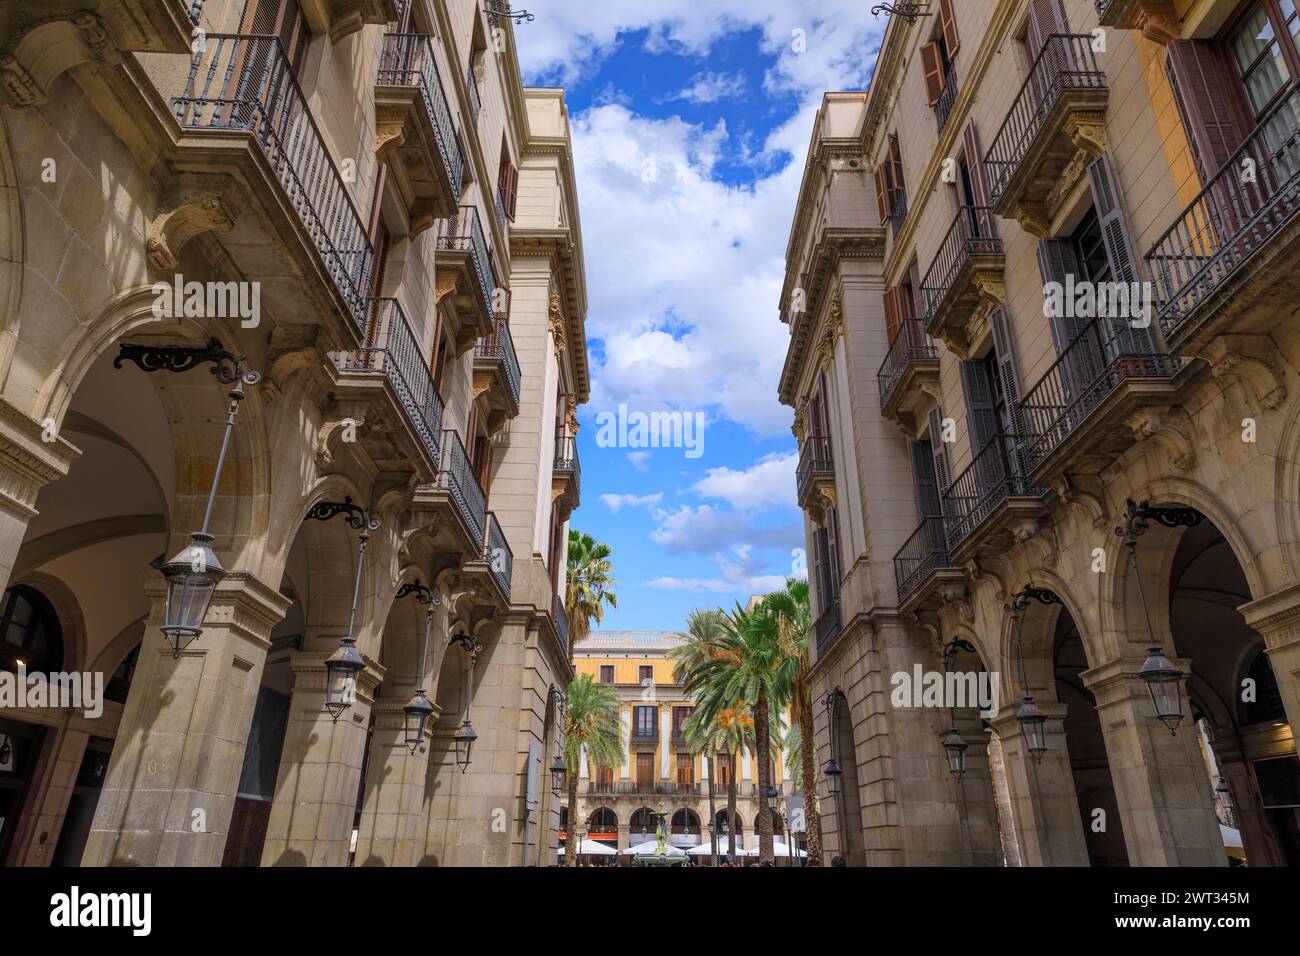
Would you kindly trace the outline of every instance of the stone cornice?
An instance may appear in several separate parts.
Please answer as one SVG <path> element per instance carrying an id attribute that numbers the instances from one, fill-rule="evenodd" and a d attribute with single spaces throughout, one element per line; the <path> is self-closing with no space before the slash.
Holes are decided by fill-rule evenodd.
<path id="1" fill-rule="evenodd" d="M 71 465 L 82 453 L 79 449 L 53 431 L 53 440 L 47 441 L 45 425 L 32 419 L 7 401 L 0 399 L 0 507 L 6 507 L 29 519 L 35 516 L 35 500 L 42 487 L 66 475 Z"/>

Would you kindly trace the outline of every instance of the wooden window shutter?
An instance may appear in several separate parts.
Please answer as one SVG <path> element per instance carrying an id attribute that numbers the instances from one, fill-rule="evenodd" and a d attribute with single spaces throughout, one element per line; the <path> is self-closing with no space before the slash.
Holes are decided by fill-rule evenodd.
<path id="1" fill-rule="evenodd" d="M 1237 91 L 1240 84 L 1214 45 L 1206 41 L 1182 40 L 1168 43 L 1166 69 L 1200 179 L 1203 186 L 1227 163 L 1248 134 L 1251 125 L 1244 113 Z"/>
<path id="2" fill-rule="evenodd" d="M 1013 431 L 1019 436 L 1025 435 L 1026 431 L 1020 401 L 1023 396 L 1015 358 L 1014 340 L 1009 316 L 1003 308 L 997 308 L 989 315 L 998 369 Z"/>
<path id="3" fill-rule="evenodd" d="M 837 512 L 833 507 L 826 510 L 827 558 L 827 569 L 829 577 L 828 586 L 832 600 L 837 600 L 839 596 L 840 580 L 838 545 L 838 527 Z"/>
<path id="4" fill-rule="evenodd" d="M 960 366 L 962 383 L 967 409 L 972 455 L 977 455 L 999 431 L 999 423 L 994 404 L 993 388 L 982 360 L 963 361 Z"/>
<path id="5" fill-rule="evenodd" d="M 941 515 L 939 493 L 935 473 L 934 457 L 931 445 L 928 441 L 913 442 L 911 446 L 914 484 L 918 513 L 921 518 Z"/>
<path id="6" fill-rule="evenodd" d="M 884 297 L 885 321 L 886 326 L 888 346 L 892 348 L 898 336 L 902 324 L 901 303 L 901 287 L 885 290 Z"/>
<path id="7" fill-rule="evenodd" d="M 968 121 L 963 133 L 963 143 L 968 176 L 970 180 L 971 190 L 977 206 L 985 207 L 989 205 L 978 133 L 973 119 Z M 980 217 L 978 221 L 982 230 L 985 223 L 991 228 L 993 223 L 992 213 Z"/>
<path id="8" fill-rule="evenodd" d="M 923 45 L 920 51 L 922 70 L 925 83 L 928 102 L 932 108 L 936 105 L 942 94 L 945 80 L 943 63 L 939 43 L 935 41 Z"/>
<path id="9" fill-rule="evenodd" d="M 509 181 L 508 190 L 506 194 L 506 209 L 508 218 L 511 222 L 515 221 L 517 210 L 519 170 L 512 165 L 508 165 Z"/>
<path id="10" fill-rule="evenodd" d="M 954 14 L 952 0 L 940 0 L 939 13 L 942 31 L 950 60 L 959 49 L 960 41 Z"/>
<path id="11" fill-rule="evenodd" d="M 905 195 L 906 190 L 903 167 L 901 160 L 901 148 L 897 134 L 891 134 L 889 138 L 889 156 L 890 178 L 893 188 L 901 195 Z"/>
<path id="12" fill-rule="evenodd" d="M 1064 34 L 1070 32 L 1060 0 L 1031 0 L 1029 8 L 1029 27 L 1028 34 L 1031 54 L 1036 57 L 1051 34 L 1055 33 Z"/>
<path id="13" fill-rule="evenodd" d="M 1052 239 L 1039 240 L 1037 254 L 1040 273 L 1044 286 L 1054 282 L 1066 286 L 1071 275 L 1075 281 L 1083 281 L 1084 275 L 1074 244 L 1070 239 Z M 1083 329 L 1086 324 L 1086 320 L 1066 316 L 1050 316 L 1049 321 L 1056 350 L 1059 355 Z"/>
<path id="14" fill-rule="evenodd" d="M 875 168 L 874 175 L 880 219 L 882 225 L 890 218 L 891 210 L 886 169 L 884 165 L 879 165 Z"/>
<path id="15" fill-rule="evenodd" d="M 1109 156 L 1104 153 L 1088 168 L 1095 209 L 1098 217 L 1114 282 L 1135 283 L 1141 279 L 1137 268 L 1137 259 L 1124 217 L 1119 180 Z M 1118 337 L 1120 351 L 1150 354 L 1156 352 L 1154 335 L 1150 326 L 1138 327 L 1134 325 L 1131 316 L 1117 316 L 1110 319 L 1110 327 L 1104 337 L 1107 348 L 1112 349 L 1115 345 L 1113 338 Z"/>
<path id="16" fill-rule="evenodd" d="M 935 480 L 940 495 L 945 495 L 950 486 L 950 475 L 947 444 L 943 441 L 943 417 L 942 410 L 937 407 L 930 410 L 928 418 L 928 431 L 930 447 L 933 455 Z"/>

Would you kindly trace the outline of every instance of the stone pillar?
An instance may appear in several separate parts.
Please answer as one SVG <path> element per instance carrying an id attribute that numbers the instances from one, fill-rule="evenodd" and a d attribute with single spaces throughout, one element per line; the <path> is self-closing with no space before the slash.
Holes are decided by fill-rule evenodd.
<path id="1" fill-rule="evenodd" d="M 221 862 L 271 631 L 287 612 L 290 602 L 276 590 L 248 573 L 232 573 L 218 586 L 209 609 L 202 635 L 175 660 L 160 629 L 165 603 L 165 583 L 151 571 L 144 586 L 153 603 L 135 673 L 83 859 L 83 865 L 218 866 Z"/>
<path id="2" fill-rule="evenodd" d="M 1300 726 L 1300 583 L 1245 605 L 1239 609 L 1248 625 L 1260 633 L 1264 638 L 1270 663 L 1279 687 L 1288 722 L 1294 734 Z"/>
<path id="3" fill-rule="evenodd" d="M 278 779 L 263 851 L 262 866 L 347 866 L 375 688 L 383 679 L 383 669 L 371 660 L 358 677 L 355 703 L 335 721 L 324 705 L 327 678 L 325 661 L 337 645 L 337 640 L 321 637 L 312 649 L 293 652 L 289 661 L 295 678 Z"/>
<path id="4" fill-rule="evenodd" d="M 405 738 L 404 706 L 407 698 L 394 697 L 377 700 L 373 708 L 374 716 L 355 862 L 356 866 L 411 866 L 416 860 L 414 841 L 417 833 L 418 816 L 423 805 L 429 750 L 429 727 L 426 727 L 426 739 L 413 753 Z M 436 714 L 430 717 L 430 727 L 436 718 Z"/>
<path id="5" fill-rule="evenodd" d="M 56 434 L 51 421 L 49 430 L 0 398 L 0 592 L 7 588 L 30 521 L 38 513 L 35 507 L 39 491 L 48 483 L 66 475 L 72 462 L 81 455 L 80 450 Z"/>
<path id="6" fill-rule="evenodd" d="M 64 726 L 46 731 L 46 754 L 27 799 L 27 806 L 33 810 L 14 821 L 19 829 L 9 855 L 13 866 L 49 866 L 51 862 L 90 734 L 87 730 Z"/>
<path id="7" fill-rule="evenodd" d="M 1131 866 L 1227 866 L 1227 861 L 1216 815 L 1207 770 L 1188 711 L 1186 677 L 1182 693 L 1184 716 L 1175 735 L 1154 717 L 1147 686 L 1138 675 L 1144 658 L 1115 659 L 1080 675 L 1096 700 Z M 1186 660 L 1173 661 L 1186 676 L 1190 665 Z"/>
<path id="8" fill-rule="evenodd" d="M 1039 763 L 1027 752 L 1016 716 L 1017 703 L 1002 709 L 991 722 L 1001 744 L 1021 866 L 1088 866 L 1089 862 L 1064 728 L 1067 705 L 1054 702 L 1042 702 L 1037 705 L 1047 719 L 1044 728 L 1047 750 Z"/>

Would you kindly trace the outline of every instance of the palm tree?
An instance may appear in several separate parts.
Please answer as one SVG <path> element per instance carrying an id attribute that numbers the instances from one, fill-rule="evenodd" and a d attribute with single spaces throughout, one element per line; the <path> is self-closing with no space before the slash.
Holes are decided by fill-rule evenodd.
<path id="1" fill-rule="evenodd" d="M 780 695 L 794 683 L 789 674 L 792 664 L 781 653 L 779 617 L 761 602 L 750 612 L 738 606 L 723 621 L 723 634 L 718 640 L 716 654 L 701 661 L 687 678 L 687 689 L 696 699 L 700 721 L 713 722 L 722 711 L 741 702 L 751 709 L 756 739 L 754 749 L 758 766 L 758 788 L 761 799 L 771 783 L 772 715 L 784 702 Z M 761 863 L 771 863 L 773 859 L 772 819 L 769 813 L 760 811 L 757 820 Z"/>
<path id="2" fill-rule="evenodd" d="M 590 674 L 580 674 L 570 683 L 564 714 L 564 753 L 567 770 L 568 798 L 568 834 L 565 866 L 576 866 L 579 853 L 578 841 L 574 837 L 578 829 L 577 810 L 577 793 L 581 762 L 584 751 L 595 766 L 614 766 L 621 763 L 624 744 L 619 717 L 619 702 L 617 691 L 611 686 L 594 681 Z"/>
<path id="3" fill-rule="evenodd" d="M 790 741 L 798 744 L 799 764 L 791 764 L 791 777 L 801 779 L 808 840 L 808 866 L 822 866 L 820 816 L 816 796 L 816 774 L 811 687 L 808 680 L 811 619 L 808 582 L 788 578 L 785 590 L 771 593 L 762 602 L 779 618 L 778 633 L 783 653 L 795 666 L 781 669 L 781 675 L 791 680 L 790 686 L 780 688 L 781 696 L 788 700 L 792 725 L 786 748 L 793 759 L 795 750 Z M 804 741 L 810 742 L 807 747 L 802 746 Z"/>
<path id="4" fill-rule="evenodd" d="M 604 605 L 617 608 L 617 596 L 611 588 L 616 582 L 612 575 L 611 549 L 608 544 L 595 541 L 591 536 L 571 529 L 569 534 L 565 596 L 565 609 L 570 631 L 569 651 L 572 659 L 573 647 L 589 633 L 592 622 L 599 625 L 603 619 Z"/>
<path id="5" fill-rule="evenodd" d="M 738 704 L 723 708 L 711 721 L 701 720 L 702 712 L 698 709 L 684 722 L 683 731 L 692 752 L 713 756 L 713 768 L 722 760 L 728 761 L 727 805 L 729 838 L 728 842 L 729 850 L 733 850 L 738 836 L 736 824 L 737 798 L 736 754 L 743 749 L 752 749 L 754 744 L 753 720 L 746 706 Z M 722 836 L 716 829 L 717 816 L 714 804 L 714 773 L 709 771 L 709 791 L 711 822 L 716 827 L 713 835 L 712 862 L 716 868 L 718 839 Z"/>

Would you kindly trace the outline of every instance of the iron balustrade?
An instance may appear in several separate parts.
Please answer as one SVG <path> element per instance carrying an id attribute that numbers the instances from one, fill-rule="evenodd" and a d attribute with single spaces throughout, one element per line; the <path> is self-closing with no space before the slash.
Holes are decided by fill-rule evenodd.
<path id="1" fill-rule="evenodd" d="M 814 625 L 814 629 L 817 649 L 820 655 L 833 642 L 840 632 L 841 628 L 841 612 L 838 594 L 820 614 Z"/>
<path id="2" fill-rule="evenodd" d="M 508 231 L 508 218 L 505 200 L 499 186 L 495 193 L 495 198 L 496 212 L 500 229 L 503 235 Z"/>
<path id="3" fill-rule="evenodd" d="M 922 518 L 921 523 L 893 558 L 899 604 L 912 594 L 925 578 L 939 568 L 950 566 L 943 518 L 939 516 L 927 516 Z"/>
<path id="4" fill-rule="evenodd" d="M 561 430 L 556 433 L 556 452 L 554 466 L 554 472 L 571 474 L 575 485 L 580 482 L 580 462 L 576 437 L 567 435 Z"/>
<path id="5" fill-rule="evenodd" d="M 566 610 L 562 599 L 557 596 L 554 601 L 553 618 L 556 635 L 563 650 L 567 651 L 569 644 L 569 624 Z"/>
<path id="6" fill-rule="evenodd" d="M 487 516 L 487 526 L 485 542 L 484 559 L 488 563 L 490 570 L 509 602 L 511 594 L 511 588 L 513 564 L 513 555 L 495 514 L 490 512 Z"/>
<path id="7" fill-rule="evenodd" d="M 1047 118 L 1063 93 L 1070 90 L 1104 90 L 1108 88 L 1105 73 L 1098 68 L 1090 34 L 1069 34 L 1053 33 L 1047 37 L 984 159 L 992 204 L 996 205 L 1029 151 L 1031 145 L 1043 130 Z"/>
<path id="8" fill-rule="evenodd" d="M 448 492 L 477 542 L 484 540 L 486 517 L 486 499 L 482 488 L 473 470 L 463 442 L 456 430 L 448 429 L 443 432 L 442 447 L 436 486 L 440 489 Z"/>
<path id="9" fill-rule="evenodd" d="M 939 98 L 934 107 L 935 111 L 938 135 L 942 136 L 954 105 L 958 89 L 958 81 L 955 66 L 947 64 L 944 85 Z"/>
<path id="10" fill-rule="evenodd" d="M 891 214 L 889 218 L 892 235 L 896 241 L 906 219 L 908 208 L 905 189 L 896 189 L 891 191 Z"/>
<path id="11" fill-rule="evenodd" d="M 325 264 L 325 269 L 346 302 L 358 327 L 364 330 L 374 253 L 365 225 L 328 150 L 277 36 L 207 34 L 193 57 L 183 92 L 169 99 L 169 108 L 183 129 L 250 130 Z"/>
<path id="12" fill-rule="evenodd" d="M 342 373 L 382 373 L 393 386 L 409 421 L 434 462 L 439 462 L 439 444 L 444 408 L 420 343 L 398 300 L 391 298 L 378 297 L 369 299 L 368 317 L 360 348 L 334 353 L 335 363 Z"/>
<path id="13" fill-rule="evenodd" d="M 1155 281 L 1157 311 L 1164 334 L 1170 335 L 1246 262 L 1293 219 L 1300 204 L 1300 84 L 1292 83 L 1240 146 L 1145 256 Z"/>
<path id="14" fill-rule="evenodd" d="M 811 435 L 806 439 L 800 452 L 800 457 L 796 476 L 798 497 L 801 502 L 804 498 L 814 477 L 831 477 L 834 472 L 832 452 L 830 438 L 823 436 Z"/>
<path id="15" fill-rule="evenodd" d="M 992 210 L 986 206 L 963 205 L 957 211 L 922 282 L 921 293 L 924 308 L 923 323 L 928 327 L 944 302 L 952 291 L 955 282 L 963 267 L 976 255 L 1003 254 L 1003 242 L 997 237 Z"/>
<path id="16" fill-rule="evenodd" d="M 1026 474 L 1023 436 L 998 433 L 986 442 L 966 469 L 954 480 L 942 498 L 947 548 L 955 549 L 1000 505 L 1011 497 L 1038 497 L 1045 493 L 1031 484 Z"/>
<path id="17" fill-rule="evenodd" d="M 1134 379 L 1155 380 L 1170 378 L 1181 366 L 1178 358 L 1155 350 L 1154 340 L 1148 330 L 1135 330 L 1125 319 L 1093 318 L 1065 348 L 1044 376 L 1025 394 L 1019 406 L 1026 433 L 1024 452 L 1028 469 L 1033 469 L 1056 448 L 1123 382 Z"/>
<path id="18" fill-rule="evenodd" d="M 377 78 L 378 84 L 398 86 L 418 86 L 421 90 L 428 114 L 433 126 L 440 155 L 447 170 L 454 198 L 458 202 L 460 198 L 464 173 L 464 158 L 456 135 L 449 103 L 440 76 L 432 44 L 428 35 L 408 33 L 387 33 L 384 38 Z"/>
<path id="19" fill-rule="evenodd" d="M 440 221 L 437 225 L 437 250 L 468 252 L 472 258 L 473 266 L 485 307 L 489 312 L 493 311 L 495 291 L 497 284 L 477 208 L 472 205 L 461 205 L 456 216 Z"/>
<path id="20" fill-rule="evenodd" d="M 878 373 L 878 381 L 882 411 L 888 406 L 911 363 L 917 361 L 938 359 L 938 349 L 926 334 L 919 320 L 911 317 L 903 321 Z"/>
<path id="21" fill-rule="evenodd" d="M 476 356 L 502 361 L 513 399 L 517 405 L 520 399 L 521 377 L 521 370 L 510 332 L 509 323 L 504 319 L 498 318 L 494 320 L 493 331 L 489 336 L 481 337 L 476 345 Z"/>

